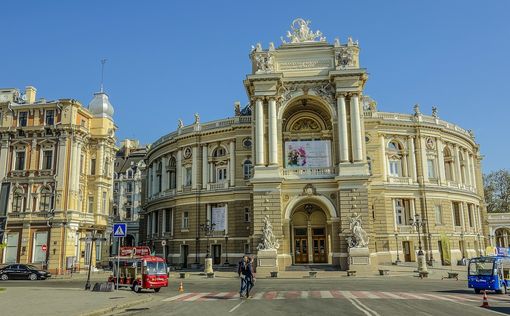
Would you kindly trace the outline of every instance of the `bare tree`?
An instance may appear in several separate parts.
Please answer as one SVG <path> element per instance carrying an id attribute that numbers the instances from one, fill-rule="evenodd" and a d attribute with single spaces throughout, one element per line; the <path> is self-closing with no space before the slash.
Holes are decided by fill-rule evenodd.
<path id="1" fill-rule="evenodd" d="M 503 169 L 492 172 L 483 176 L 484 184 L 485 201 L 486 203 L 488 212 L 510 212 L 510 171 Z"/>

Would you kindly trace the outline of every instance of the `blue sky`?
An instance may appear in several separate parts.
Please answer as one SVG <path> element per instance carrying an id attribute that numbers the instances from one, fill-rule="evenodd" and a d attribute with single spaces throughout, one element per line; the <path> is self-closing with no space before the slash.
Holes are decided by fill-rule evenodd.
<path id="1" fill-rule="evenodd" d="M 361 65 L 369 70 L 370 76 L 364 92 L 377 100 L 380 111 L 411 113 L 413 104 L 419 103 L 423 113 L 430 114 L 432 105 L 437 105 L 440 117 L 474 131 L 484 156 L 483 167 L 485 171 L 509 168 L 510 105 L 508 101 L 510 62 L 510 1 L 255 1 L 2 1 L 0 25 L 2 32 L 0 86 L 21 88 L 33 84 L 38 90 L 38 96 L 49 99 L 74 98 L 87 105 L 100 84 L 100 58 L 108 58 L 105 70 L 105 88 L 115 109 L 115 120 L 118 127 L 118 138 L 137 138 L 147 144 L 176 128 L 178 117 L 188 124 L 193 122 L 193 113 L 198 112 L 203 122 L 233 115 L 233 102 L 239 99 L 244 105 L 247 101 L 242 81 L 251 68 L 248 56 L 251 46 L 260 41 L 265 48 L 271 40 L 278 46 L 294 18 L 301 17 L 312 20 L 311 29 L 320 29 L 331 43 L 336 36 L 345 42 L 348 35 L 360 41 Z"/>

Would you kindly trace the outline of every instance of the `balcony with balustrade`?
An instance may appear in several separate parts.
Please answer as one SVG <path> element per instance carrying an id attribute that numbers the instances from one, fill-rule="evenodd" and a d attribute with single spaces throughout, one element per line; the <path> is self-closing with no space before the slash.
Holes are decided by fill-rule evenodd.
<path id="1" fill-rule="evenodd" d="M 337 176 L 337 169 L 334 167 L 309 167 L 305 168 L 281 168 L 281 176 L 285 178 L 290 180 L 295 179 L 324 179 L 333 178 Z"/>

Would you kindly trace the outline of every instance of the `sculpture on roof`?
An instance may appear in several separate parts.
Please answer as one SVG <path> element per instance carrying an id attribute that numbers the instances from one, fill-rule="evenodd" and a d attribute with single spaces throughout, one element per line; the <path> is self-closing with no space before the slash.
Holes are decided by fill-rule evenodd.
<path id="1" fill-rule="evenodd" d="M 200 117 L 198 113 L 195 113 L 194 116 L 195 119 L 194 124 L 199 124 L 200 122 Z"/>
<path id="2" fill-rule="evenodd" d="M 256 65 L 256 73 L 268 73 L 274 71 L 274 60 L 272 54 L 268 52 L 263 52 L 261 53 L 256 53 L 254 54 L 254 58 Z"/>
<path id="3" fill-rule="evenodd" d="M 432 106 L 432 115 L 434 118 L 438 118 L 437 106 L 436 108 L 436 106 Z"/>
<path id="4" fill-rule="evenodd" d="M 290 39 L 291 43 L 316 42 L 317 40 L 323 42 L 327 40 L 318 29 L 315 33 L 309 28 L 309 24 L 311 24 L 310 20 L 305 20 L 301 18 L 297 18 L 292 22 L 291 27 L 291 31 L 287 31 L 287 38 Z M 286 44 L 287 42 L 281 37 L 283 43 Z"/>
<path id="5" fill-rule="evenodd" d="M 178 119 L 178 129 L 180 129 L 184 127 L 184 125 L 182 119 Z"/>

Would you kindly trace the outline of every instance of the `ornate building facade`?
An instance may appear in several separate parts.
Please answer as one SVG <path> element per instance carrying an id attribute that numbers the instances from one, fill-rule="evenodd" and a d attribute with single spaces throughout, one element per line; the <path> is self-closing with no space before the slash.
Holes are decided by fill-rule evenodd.
<path id="1" fill-rule="evenodd" d="M 127 139 L 121 142 L 120 148 L 116 155 L 114 166 L 113 214 L 115 222 L 127 223 L 127 236 L 123 242 L 123 246 L 136 246 L 139 242 L 139 214 L 141 209 L 142 199 L 142 173 L 145 168 L 144 160 L 146 152 L 145 147 L 140 147 L 137 140 Z M 118 247 L 115 238 L 112 249 L 112 254 L 116 254 Z"/>
<path id="2" fill-rule="evenodd" d="M 113 181 L 113 163 L 115 155 L 115 127 L 113 119 L 113 109 L 105 92 L 96 93 L 88 108 L 74 99 L 62 99 L 51 101 L 36 98 L 36 88 L 27 87 L 24 94 L 17 89 L 0 89 L 0 178 L 4 200 L 1 206 L 7 215 L 7 226 L 3 249 L 0 253 L 0 263 L 18 262 L 39 265 L 55 273 L 61 273 L 67 269 L 87 267 L 90 259 L 93 266 L 106 264 L 108 257 L 108 243 L 99 242 L 95 244 L 85 241 L 87 237 L 108 237 L 111 230 L 111 205 Z"/>
<path id="3" fill-rule="evenodd" d="M 243 80 L 250 102 L 243 110 L 236 104 L 234 117 L 202 124 L 196 114 L 194 124 L 185 126 L 180 120 L 177 130 L 158 139 L 147 152 L 147 194 L 141 216 L 140 237 L 160 254 L 167 254 L 172 265 L 201 263 L 208 252 L 217 264 L 250 252 L 256 254 L 262 231 L 264 218 L 268 216 L 279 243 L 278 260 L 280 269 L 297 264 L 326 263 L 347 269 L 349 218 L 359 215 L 366 232 L 371 264 L 395 261 L 398 253 L 402 261 L 415 261 L 419 243 L 416 227 L 411 224 L 419 215 L 424 224 L 420 229 L 421 244 L 429 262 L 446 264 L 479 254 L 486 239 L 485 217 L 479 147 L 470 131 L 440 119 L 436 107 L 430 116 L 423 114 L 417 104 L 410 115 L 378 111 L 376 102 L 362 92 L 368 79 L 368 71 L 360 66 L 359 45 L 350 38 L 346 43 L 328 43 L 319 31 L 310 30 L 308 21 L 296 19 L 287 35 L 289 40 L 276 47 L 272 42 L 266 50 L 259 44 L 251 50 L 252 72 Z M 212 233 L 206 234 L 205 224 L 214 224 Z"/>

